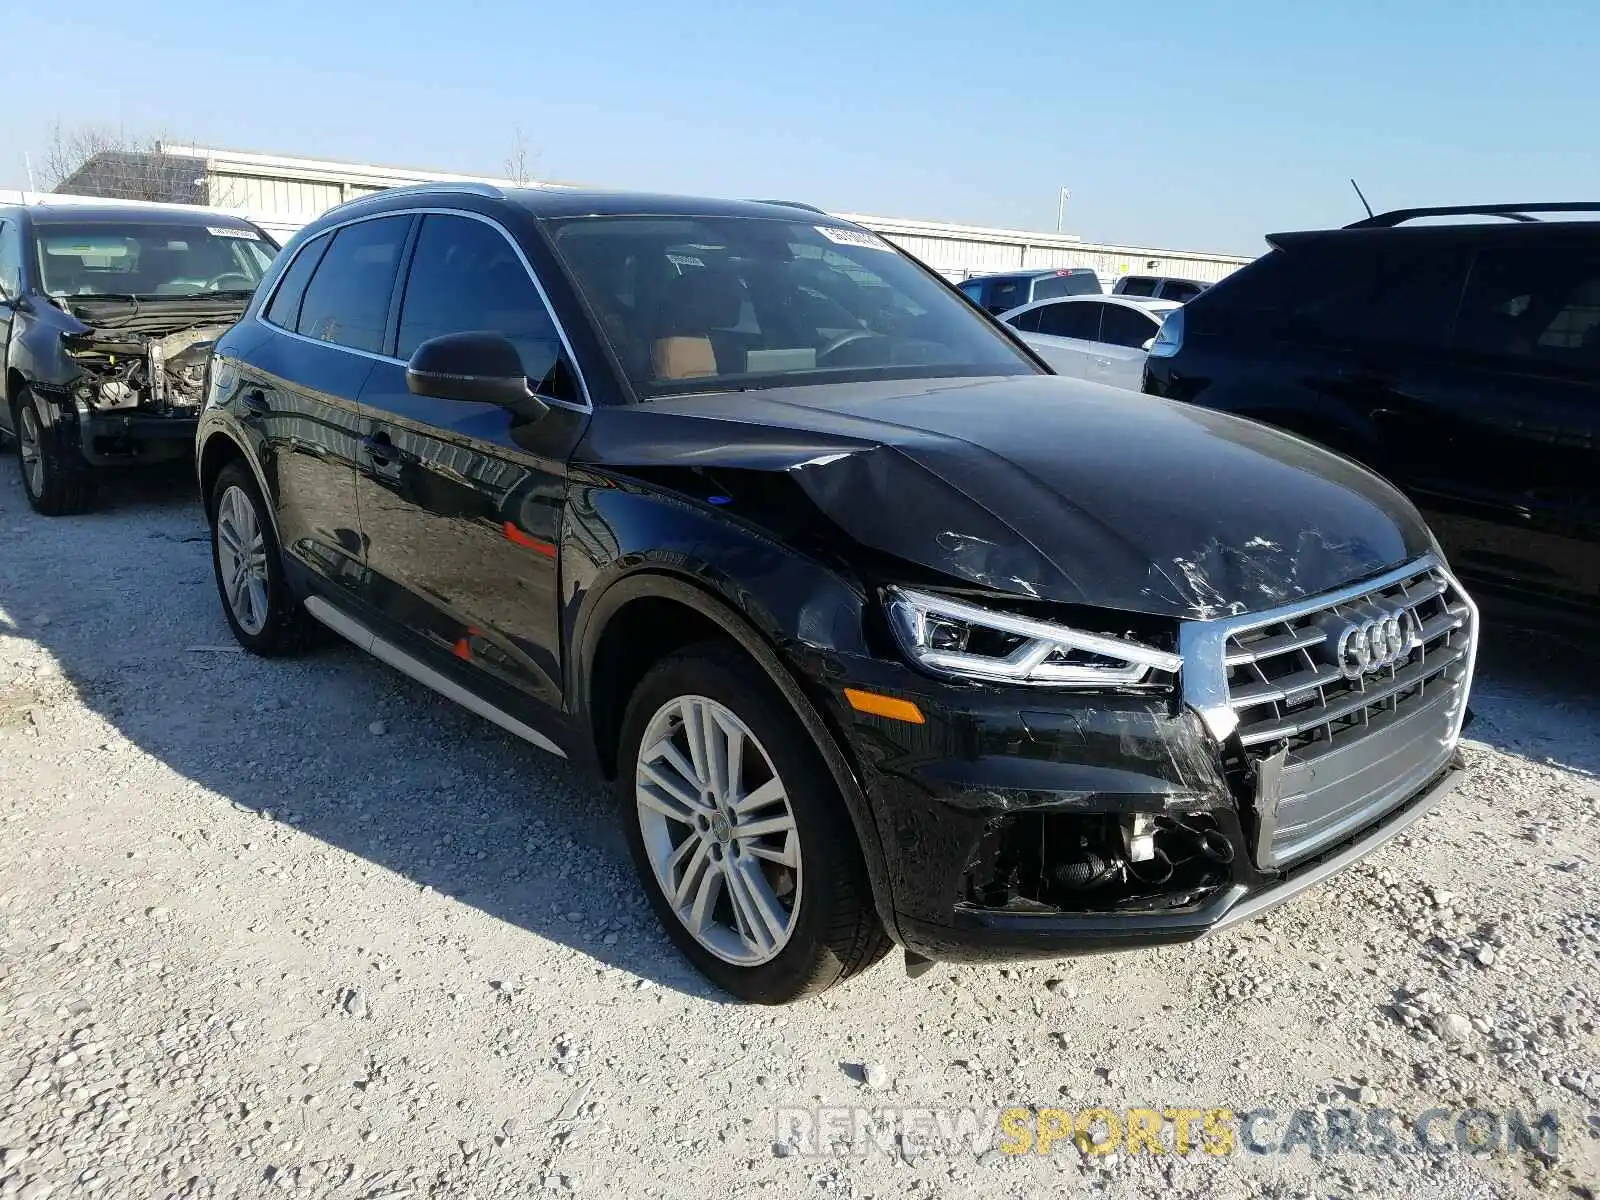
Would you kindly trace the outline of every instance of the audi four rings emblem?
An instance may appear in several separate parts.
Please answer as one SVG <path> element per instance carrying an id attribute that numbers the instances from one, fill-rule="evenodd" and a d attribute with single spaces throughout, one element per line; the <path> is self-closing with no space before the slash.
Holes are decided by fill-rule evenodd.
<path id="1" fill-rule="evenodd" d="M 1408 610 L 1400 610 L 1363 621 L 1349 623 L 1339 631 L 1335 644 L 1336 661 L 1344 678 L 1355 680 L 1369 673 L 1393 666 L 1407 656 L 1419 640 L 1415 616 Z"/>

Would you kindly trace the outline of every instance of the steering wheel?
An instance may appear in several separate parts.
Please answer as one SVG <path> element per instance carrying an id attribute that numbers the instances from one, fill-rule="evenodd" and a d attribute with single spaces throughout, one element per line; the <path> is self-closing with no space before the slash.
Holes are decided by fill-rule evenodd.
<path id="1" fill-rule="evenodd" d="M 865 339 L 880 336 L 870 330 L 862 329 L 849 331 L 835 338 L 831 341 L 817 353 L 816 360 L 819 366 L 830 356 L 847 345 Z"/>
<path id="2" fill-rule="evenodd" d="M 232 290 L 253 290 L 255 284 L 248 275 L 241 272 L 225 272 L 209 280 L 205 285 L 205 290 L 209 291 Z M 237 287 L 224 288 L 223 284 L 231 281 L 237 281 Z"/>

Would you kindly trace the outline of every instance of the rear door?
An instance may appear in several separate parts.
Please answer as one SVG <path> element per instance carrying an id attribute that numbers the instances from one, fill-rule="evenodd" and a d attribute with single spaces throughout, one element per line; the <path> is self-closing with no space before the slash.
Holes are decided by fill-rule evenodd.
<path id="1" fill-rule="evenodd" d="M 239 368 L 238 396 L 243 420 L 258 435 L 284 550 L 319 579 L 345 592 L 358 587 L 365 555 L 360 536 L 355 477 L 361 435 L 357 400 L 381 348 L 400 255 L 412 222 L 411 216 L 382 216 L 338 228 L 300 246 L 263 311 L 262 319 L 275 329 Z"/>
<path id="2" fill-rule="evenodd" d="M 1024 340 L 1038 352 L 1058 374 L 1080 378 L 1091 378 L 1090 373 L 1096 354 L 1103 303 L 1091 301 L 1063 301 L 1039 307 L 1037 331 L 1023 334 Z"/>
<path id="3" fill-rule="evenodd" d="M 1160 321 L 1142 309 L 1114 304 L 1103 304 L 1098 306 L 1103 309 L 1098 337 L 1089 364 L 1087 377 L 1093 381 L 1121 388 L 1138 390 L 1142 382 L 1143 368 L 1147 353 L 1145 346 L 1159 331 Z"/>
<path id="4" fill-rule="evenodd" d="M 1565 603 L 1591 611 L 1600 598 L 1600 249 L 1590 240 L 1552 235 L 1511 237 L 1476 254 L 1452 334 L 1448 359 L 1440 365 L 1435 409 L 1439 425 L 1448 430 L 1455 485 L 1430 502 L 1437 531 L 1460 570 L 1485 583 L 1538 600 Z"/>
<path id="5" fill-rule="evenodd" d="M 401 295 L 392 356 L 376 363 L 361 397 L 363 449 L 359 473 L 361 525 L 368 548 L 368 598 L 380 613 L 491 703 L 517 711 L 530 699 L 559 708 L 561 670 L 558 557 L 568 458 L 587 422 L 588 408 L 559 330 L 520 250 L 501 226 L 475 214 L 430 212 L 422 217 Z M 523 422 L 498 405 L 415 396 L 406 388 L 404 360 L 424 341 L 450 332 L 499 331 L 518 347 L 529 382 L 551 406 L 539 421 Z"/>

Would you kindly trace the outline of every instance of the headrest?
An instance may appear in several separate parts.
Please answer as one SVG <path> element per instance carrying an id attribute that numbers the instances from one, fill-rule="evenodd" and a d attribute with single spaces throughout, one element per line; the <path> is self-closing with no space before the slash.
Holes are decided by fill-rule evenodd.
<path id="1" fill-rule="evenodd" d="M 670 279 L 662 290 L 656 336 L 704 335 L 713 329 L 733 327 L 739 323 L 745 296 L 743 283 L 733 274 L 707 268 L 697 268 Z"/>

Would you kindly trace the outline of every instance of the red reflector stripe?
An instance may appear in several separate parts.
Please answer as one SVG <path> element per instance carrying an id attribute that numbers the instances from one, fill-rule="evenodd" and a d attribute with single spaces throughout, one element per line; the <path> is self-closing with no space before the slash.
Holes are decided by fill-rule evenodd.
<path id="1" fill-rule="evenodd" d="M 512 522 L 508 521 L 503 524 L 503 531 L 506 538 L 514 544 L 521 546 L 541 555 L 552 558 L 556 557 L 556 548 L 554 544 L 534 538 L 519 528 Z"/>

